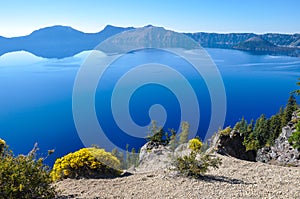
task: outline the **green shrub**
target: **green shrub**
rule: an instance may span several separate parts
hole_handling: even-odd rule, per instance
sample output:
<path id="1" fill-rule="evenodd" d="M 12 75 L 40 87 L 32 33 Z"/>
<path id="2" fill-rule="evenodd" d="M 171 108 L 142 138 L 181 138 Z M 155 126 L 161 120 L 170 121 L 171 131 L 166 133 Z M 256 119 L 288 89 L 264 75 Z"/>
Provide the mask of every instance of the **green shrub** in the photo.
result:
<path id="1" fill-rule="evenodd" d="M 213 158 L 211 155 L 202 153 L 202 154 L 193 151 L 188 155 L 186 155 L 182 157 L 177 157 L 174 162 L 173 165 L 175 166 L 175 170 L 179 172 L 181 174 L 185 176 L 189 176 L 193 177 L 198 178 L 204 175 L 209 169 L 209 167 L 215 168 L 219 168 L 219 165 L 221 165 L 221 159 L 219 158 Z"/>
<path id="2" fill-rule="evenodd" d="M 152 121 L 151 124 L 151 126 L 149 128 L 149 132 L 147 138 L 146 136 L 147 141 L 151 143 L 152 145 L 157 146 L 161 145 L 166 146 L 169 142 L 170 137 L 169 136 L 168 132 L 164 132 L 166 131 L 161 127 L 157 127 L 156 121 Z"/>
<path id="3" fill-rule="evenodd" d="M 188 146 L 192 151 L 200 151 L 203 145 L 203 144 L 199 139 L 195 138 L 190 140 L 189 139 Z"/>
<path id="4" fill-rule="evenodd" d="M 66 178 L 94 178 L 113 177 L 117 176 L 121 174 L 120 167 L 120 161 L 114 156 L 110 153 L 105 151 L 104 149 L 94 148 L 84 148 L 77 151 L 69 154 L 63 157 L 56 160 L 51 174 L 53 181 L 60 180 Z"/>
<path id="5" fill-rule="evenodd" d="M 37 198 L 54 198 L 56 195 L 55 187 L 51 186 L 52 181 L 49 172 L 49 168 L 43 164 L 43 158 L 36 160 L 35 156 L 36 148 L 27 156 L 21 155 L 14 157 L 11 151 L 9 151 L 4 141 L 0 139 L 1 154 L 0 161 L 0 198 L 22 198 L 26 199 Z"/>
<path id="6" fill-rule="evenodd" d="M 296 126 L 296 131 L 293 133 L 292 134 L 289 138 L 288 140 L 289 142 L 293 147 L 294 148 L 300 150 L 300 122 L 298 122 Z"/>
<path id="7" fill-rule="evenodd" d="M 231 127 L 226 127 L 225 129 L 220 131 L 220 135 L 228 136 L 231 132 L 232 131 Z"/>

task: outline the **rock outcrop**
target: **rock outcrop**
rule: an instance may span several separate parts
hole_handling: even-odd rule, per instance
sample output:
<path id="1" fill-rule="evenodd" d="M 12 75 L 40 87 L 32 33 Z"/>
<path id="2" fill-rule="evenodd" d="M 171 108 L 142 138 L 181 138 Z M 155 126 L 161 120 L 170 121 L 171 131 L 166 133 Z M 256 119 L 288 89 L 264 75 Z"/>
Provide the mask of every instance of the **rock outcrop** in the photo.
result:
<path id="1" fill-rule="evenodd" d="M 135 169 L 140 172 L 152 171 L 169 168 L 171 165 L 171 158 L 170 158 L 173 154 L 172 150 L 168 147 L 167 146 L 159 145 L 153 148 L 150 142 L 148 142 L 140 149 L 139 158 L 139 166 Z"/>
<path id="2" fill-rule="evenodd" d="M 256 159 L 256 152 L 251 150 L 252 151 L 246 151 L 246 147 L 243 144 L 244 137 L 237 131 L 233 130 L 228 134 L 223 134 L 219 132 L 213 137 L 209 151 L 213 151 L 213 150 L 222 155 L 225 155 L 234 157 L 243 160 L 251 161 L 255 161 Z"/>
<path id="3" fill-rule="evenodd" d="M 188 144 L 182 144 L 178 146 L 175 150 L 172 150 L 170 146 L 158 145 L 153 144 L 152 142 L 148 142 L 140 149 L 139 158 L 139 165 L 136 169 L 136 171 L 141 172 L 147 172 L 152 171 L 163 170 L 168 169 L 172 167 L 172 163 L 175 157 L 180 156 L 187 155 L 192 151 L 188 148 Z"/>
<path id="4" fill-rule="evenodd" d="M 293 148 L 290 144 L 289 145 L 288 139 L 295 130 L 295 123 L 289 121 L 288 125 L 282 128 L 282 132 L 278 138 L 275 141 L 274 145 L 269 147 L 265 147 L 261 149 L 258 150 L 256 160 L 262 162 L 268 163 L 275 164 L 290 166 L 300 166 L 300 154 L 298 150 Z M 293 118 L 299 119 L 299 115 L 293 114 Z"/>

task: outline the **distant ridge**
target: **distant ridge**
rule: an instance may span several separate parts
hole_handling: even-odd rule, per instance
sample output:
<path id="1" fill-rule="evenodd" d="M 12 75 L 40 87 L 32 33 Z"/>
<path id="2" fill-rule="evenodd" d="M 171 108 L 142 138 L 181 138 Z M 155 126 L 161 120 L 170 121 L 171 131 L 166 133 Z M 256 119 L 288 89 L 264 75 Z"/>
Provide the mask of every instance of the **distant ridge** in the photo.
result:
<path id="1" fill-rule="evenodd" d="M 116 27 L 108 25 L 101 31 L 97 33 L 85 33 L 66 26 L 56 26 L 48 27 L 37 30 L 33 32 L 29 35 L 20 37 L 8 38 L 0 37 L 0 55 L 4 54 L 8 52 L 20 51 L 22 50 L 27 51 L 37 56 L 47 58 L 60 58 L 69 57 L 79 53 L 86 50 L 91 50 L 104 40 L 110 37 L 123 31 L 129 30 L 133 28 L 126 28 Z"/>
<path id="2" fill-rule="evenodd" d="M 248 39 L 245 41 L 240 43 L 236 46 L 233 47 L 236 49 L 250 51 L 270 51 L 275 50 L 277 46 L 273 44 L 268 41 L 265 40 L 258 36 L 255 36 Z"/>
<path id="3" fill-rule="evenodd" d="M 66 26 L 58 26 L 47 27 L 37 30 L 26 36 L 7 38 L 0 36 L 0 56 L 9 52 L 22 51 L 27 51 L 39 57 L 48 58 L 63 58 L 73 56 L 83 51 L 95 49 L 94 48 L 99 44 L 110 37 L 122 32 L 130 30 L 143 29 L 164 30 L 168 32 L 169 36 L 163 36 L 161 31 L 157 31 L 157 41 L 163 46 L 178 42 L 178 38 L 184 34 L 192 38 L 203 47 L 214 48 L 220 48 L 244 50 L 253 53 L 279 55 L 300 56 L 300 34 L 295 34 L 291 35 L 287 34 L 276 34 L 270 33 L 261 35 L 257 35 L 252 33 L 231 33 L 227 34 L 209 33 L 205 33 L 201 32 L 197 33 L 179 33 L 172 31 L 166 30 L 162 27 L 156 27 L 152 25 L 148 25 L 142 28 L 135 28 L 131 27 L 125 28 L 108 25 L 101 31 L 97 33 L 85 33 Z M 246 41 L 257 37 L 264 40 L 257 43 L 259 45 L 265 45 L 265 47 L 254 47 L 256 44 L 252 41 Z M 147 36 L 141 31 L 141 35 L 135 34 L 135 37 L 145 41 L 147 39 L 142 35 Z M 249 43 L 254 46 L 251 49 L 246 47 Z"/>
<path id="4" fill-rule="evenodd" d="M 258 54 L 269 54 L 276 55 L 280 54 L 293 55 L 297 55 L 293 53 L 296 53 L 295 48 L 287 47 L 282 47 L 275 45 L 268 41 L 258 36 L 255 36 L 248 39 L 246 41 L 242 42 L 237 45 L 233 47 L 234 49 L 252 52 Z"/>
<path id="5" fill-rule="evenodd" d="M 112 37 L 106 40 L 100 45 L 98 50 L 109 53 L 125 53 L 134 49 L 151 48 L 174 48 L 193 49 L 200 48 L 200 45 L 195 41 L 189 37 L 181 33 L 176 32 L 168 30 L 162 27 L 157 27 L 150 25 L 141 28 L 137 28 L 132 30 L 123 32 Z"/>

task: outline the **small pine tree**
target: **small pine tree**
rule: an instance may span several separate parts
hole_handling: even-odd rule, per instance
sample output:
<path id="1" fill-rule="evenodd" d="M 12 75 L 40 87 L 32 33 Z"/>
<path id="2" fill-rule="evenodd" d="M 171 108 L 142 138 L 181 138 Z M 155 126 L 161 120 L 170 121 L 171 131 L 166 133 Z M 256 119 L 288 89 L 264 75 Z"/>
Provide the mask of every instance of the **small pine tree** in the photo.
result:
<path id="1" fill-rule="evenodd" d="M 240 134 L 245 134 L 247 131 L 247 126 L 248 126 L 247 122 L 244 118 L 243 116 L 241 120 L 241 121 L 236 123 L 235 127 L 234 125 L 234 130 L 239 131 Z"/>
<path id="2" fill-rule="evenodd" d="M 130 166 L 131 158 L 129 150 L 129 144 L 126 144 L 126 158 L 125 162 L 126 168 L 129 168 L 131 165 Z"/>
<path id="3" fill-rule="evenodd" d="M 188 142 L 189 130 L 189 123 L 187 122 L 182 122 L 182 126 L 181 124 L 182 128 L 181 129 L 182 131 L 179 136 L 179 144 L 183 144 Z"/>
<path id="4" fill-rule="evenodd" d="M 111 153 L 113 156 L 117 157 L 117 158 L 120 162 L 121 167 L 122 169 L 126 169 L 127 166 L 126 166 L 124 158 L 124 153 L 122 151 L 118 151 L 118 149 L 116 148 L 114 148 Z"/>
<path id="5" fill-rule="evenodd" d="M 131 153 L 131 165 L 130 166 L 134 165 L 133 166 L 135 167 L 138 166 L 138 162 L 139 158 L 137 153 L 136 152 L 135 148 L 132 148 Z"/>
<path id="6" fill-rule="evenodd" d="M 255 124 L 254 130 L 253 131 L 254 139 L 256 139 L 257 140 L 259 144 L 259 148 L 262 148 L 265 144 L 267 140 L 269 132 L 268 129 L 268 122 L 264 114 L 262 114 L 257 120 Z"/>
<path id="7" fill-rule="evenodd" d="M 297 103 L 295 97 L 292 95 L 291 94 L 288 100 L 288 102 L 284 111 L 284 113 L 282 119 L 282 126 L 288 125 L 286 124 L 291 120 L 293 112 L 297 110 Z"/>
<path id="8" fill-rule="evenodd" d="M 267 141 L 268 146 L 269 145 L 273 145 L 275 140 L 279 135 L 281 133 L 282 129 L 280 114 L 275 114 L 277 115 L 272 116 L 269 121 L 269 129 L 270 135 Z"/>
<path id="9" fill-rule="evenodd" d="M 169 145 L 171 150 L 174 151 L 176 148 L 178 144 L 176 133 L 178 133 L 173 129 L 171 129 L 170 132 L 171 133 L 170 138 Z"/>
<path id="10" fill-rule="evenodd" d="M 247 135 L 249 135 L 253 130 L 254 124 L 254 120 L 252 119 L 248 125 L 247 128 Z"/>
<path id="11" fill-rule="evenodd" d="M 120 151 L 118 155 L 119 155 L 118 158 L 120 162 L 121 167 L 122 169 L 126 169 L 126 165 L 125 161 L 124 152 Z"/>

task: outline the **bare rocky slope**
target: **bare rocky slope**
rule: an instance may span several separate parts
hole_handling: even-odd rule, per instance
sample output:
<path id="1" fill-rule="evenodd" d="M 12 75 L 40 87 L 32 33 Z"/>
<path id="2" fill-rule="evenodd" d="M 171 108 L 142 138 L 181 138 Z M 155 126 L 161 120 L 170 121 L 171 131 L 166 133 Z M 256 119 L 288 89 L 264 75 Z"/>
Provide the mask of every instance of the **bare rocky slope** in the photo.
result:
<path id="1" fill-rule="evenodd" d="M 129 176 L 111 179 L 83 179 L 77 180 L 67 179 L 56 183 L 57 187 L 62 191 L 60 198 L 152 198 L 300 198 L 300 167 L 285 167 L 266 164 L 258 162 L 252 162 L 240 160 L 230 157 L 217 155 L 222 158 L 223 162 L 222 166 L 218 169 L 209 171 L 202 179 L 196 179 L 181 177 L 172 171 L 162 170 L 147 172 L 137 172 Z"/>
<path id="2" fill-rule="evenodd" d="M 170 146 L 164 146 L 162 145 L 154 146 L 149 142 L 142 147 L 139 154 L 139 166 L 122 177 L 110 179 L 78 179 L 80 180 L 67 179 L 56 183 L 57 188 L 62 191 L 58 198 L 64 199 L 65 198 L 296 198 L 300 198 L 300 179 L 299 152 L 291 147 L 287 141 L 288 137 L 295 131 L 295 124 L 289 121 L 289 124 L 282 129 L 282 132 L 276 140 L 274 146 L 259 150 L 257 155 L 253 152 L 247 152 L 245 148 L 242 144 L 243 137 L 237 131 L 233 130 L 228 134 L 223 134 L 220 132 L 214 136 L 211 142 L 211 146 L 207 152 L 221 158 L 223 163 L 219 169 L 211 170 L 200 179 L 189 178 L 181 176 L 172 169 L 172 161 L 175 157 L 189 154 L 191 151 L 186 144 L 179 145 L 173 152 Z M 300 117 L 294 112 L 292 121 Z M 262 162 L 255 162 L 255 157 Z M 293 165 L 299 167 L 290 167 Z M 271 164 L 261 163 L 266 162 Z"/>

